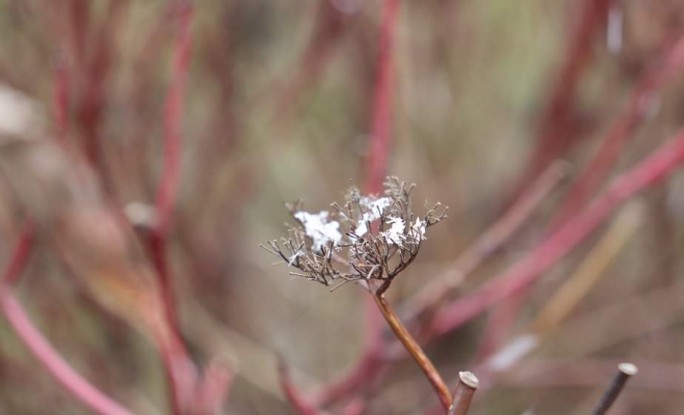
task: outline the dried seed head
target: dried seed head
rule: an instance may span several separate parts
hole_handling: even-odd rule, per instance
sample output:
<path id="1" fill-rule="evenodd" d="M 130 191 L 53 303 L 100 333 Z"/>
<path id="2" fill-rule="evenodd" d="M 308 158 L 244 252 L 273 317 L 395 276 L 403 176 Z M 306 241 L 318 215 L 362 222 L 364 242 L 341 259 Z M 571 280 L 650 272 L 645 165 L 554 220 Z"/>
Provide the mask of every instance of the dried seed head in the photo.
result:
<path id="1" fill-rule="evenodd" d="M 419 217 L 411 211 L 410 194 L 413 186 L 400 181 L 395 177 L 388 177 L 385 182 L 383 195 L 362 195 L 354 186 L 347 191 L 344 204 L 332 203 L 333 212 L 323 211 L 315 214 L 304 211 L 301 201 L 287 205 L 297 223 L 289 229 L 291 235 L 278 241 L 271 241 L 264 248 L 298 271 L 290 273 L 327 285 L 364 280 L 381 280 L 387 285 L 414 260 L 421 244 L 426 238 L 426 230 L 446 217 L 446 208 L 439 203 Z"/>

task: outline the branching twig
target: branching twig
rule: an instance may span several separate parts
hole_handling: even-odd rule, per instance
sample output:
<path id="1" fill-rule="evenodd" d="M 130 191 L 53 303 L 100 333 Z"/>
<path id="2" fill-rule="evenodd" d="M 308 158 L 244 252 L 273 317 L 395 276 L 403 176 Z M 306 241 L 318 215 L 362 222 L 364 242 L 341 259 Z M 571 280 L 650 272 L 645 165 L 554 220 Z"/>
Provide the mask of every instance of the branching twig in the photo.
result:
<path id="1" fill-rule="evenodd" d="M 157 272 L 165 315 L 172 337 L 168 339 L 157 339 L 163 342 L 168 340 L 169 344 L 159 344 L 164 358 L 167 373 L 171 386 L 170 390 L 174 413 L 181 413 L 185 404 L 183 400 L 189 391 L 183 391 L 186 380 L 179 378 L 186 376 L 196 377 L 191 360 L 185 348 L 180 331 L 166 253 L 166 243 L 171 226 L 172 216 L 180 179 L 181 131 L 182 111 L 184 103 L 184 93 L 189 63 L 192 34 L 193 9 L 191 2 L 184 2 L 179 6 L 178 27 L 174 48 L 171 79 L 164 110 L 163 161 L 163 167 L 156 199 L 157 221 L 151 234 L 150 243 L 151 255 Z"/>
<path id="2" fill-rule="evenodd" d="M 292 408 L 300 415 L 319 415 L 323 414 L 298 391 L 291 379 L 286 365 L 283 359 L 279 357 L 278 366 L 279 382 L 287 400 L 290 403 Z"/>

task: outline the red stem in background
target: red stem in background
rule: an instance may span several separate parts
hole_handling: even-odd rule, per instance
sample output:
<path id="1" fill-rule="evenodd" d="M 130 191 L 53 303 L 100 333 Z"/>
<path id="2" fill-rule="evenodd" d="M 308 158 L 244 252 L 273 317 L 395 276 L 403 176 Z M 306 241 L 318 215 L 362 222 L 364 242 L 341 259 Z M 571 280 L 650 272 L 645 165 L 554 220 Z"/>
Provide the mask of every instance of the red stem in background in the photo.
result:
<path id="1" fill-rule="evenodd" d="M 651 107 L 656 99 L 655 94 L 667 83 L 680 74 L 684 66 L 684 36 L 671 46 L 666 49 L 654 67 L 641 76 L 628 101 L 626 107 L 614 120 L 595 155 L 577 177 L 567 195 L 563 204 L 558 210 L 550 222 L 548 229 L 552 232 L 585 205 L 612 170 L 629 139 L 634 137 L 635 130 L 648 115 Z M 518 307 L 525 303 L 522 297 L 510 304 L 504 303 L 495 309 L 483 337 L 483 348 L 493 350 L 498 346 L 497 339 L 505 337 L 515 321 L 515 317 L 518 313 Z M 524 297 L 526 292 L 522 291 L 519 295 Z"/>
<path id="2" fill-rule="evenodd" d="M 163 161 L 162 173 L 156 198 L 156 204 L 158 219 L 155 231 L 161 238 L 165 238 L 169 231 L 180 180 L 181 132 L 182 113 L 184 105 L 184 95 L 188 72 L 192 39 L 191 27 L 193 18 L 193 9 L 189 3 L 184 3 L 179 9 L 178 30 L 175 41 L 171 77 L 164 110 Z"/>
<path id="3" fill-rule="evenodd" d="M 33 246 L 34 229 L 32 224 L 27 224 L 21 233 L 15 246 L 9 263 L 2 277 L 0 284 L 5 284 L 8 286 L 12 286 L 16 284 L 27 262 Z"/>
<path id="4" fill-rule="evenodd" d="M 626 108 L 613 122 L 599 149 L 594 156 L 575 181 L 563 206 L 552 221 L 552 228 L 564 221 L 587 202 L 614 166 L 628 138 L 633 137 L 635 129 L 648 114 L 656 99 L 655 94 L 667 83 L 682 72 L 684 68 L 684 36 L 670 48 L 669 47 L 655 67 L 650 70 L 640 79 L 629 100 Z"/>
<path id="5" fill-rule="evenodd" d="M 133 415 L 131 412 L 104 394 L 82 377 L 73 369 L 69 365 L 49 343 L 32 323 L 30 319 L 18 300 L 13 296 L 8 287 L 0 286 L 0 305 L 3 313 L 19 338 L 55 379 L 70 393 L 94 412 L 103 415 Z"/>
<path id="6" fill-rule="evenodd" d="M 194 13 L 192 6 L 188 1 L 178 7 L 178 28 L 173 50 L 172 72 L 164 110 L 163 159 L 162 173 L 156 198 L 157 221 L 150 237 L 150 249 L 154 265 L 157 271 L 164 311 L 169 326 L 171 338 L 157 338 L 170 384 L 172 409 L 175 414 L 181 414 L 187 404 L 186 400 L 192 398 L 191 390 L 196 379 L 196 372 L 182 339 L 176 309 L 166 251 L 167 238 L 172 224 L 172 217 L 180 180 L 181 134 L 182 113 L 184 104 L 184 94 L 189 64 L 192 35 L 191 27 Z"/>
<path id="7" fill-rule="evenodd" d="M 577 137 L 575 133 L 577 129 L 574 122 L 575 102 L 575 92 L 585 69 L 591 61 L 591 56 L 593 41 L 600 32 L 604 25 L 611 0 L 585 0 L 577 7 L 581 9 L 576 23 L 569 34 L 564 57 L 538 128 L 535 151 L 527 165 L 528 167 L 523 175 L 512 196 L 516 197 L 521 190 L 528 187 L 529 182 L 533 180 L 552 161 L 560 157 L 570 148 Z"/>
<path id="8" fill-rule="evenodd" d="M 365 194 L 375 194 L 382 190 L 383 181 L 387 173 L 392 129 L 392 109 L 394 74 L 393 66 L 394 58 L 394 47 L 399 0 L 385 0 L 383 10 L 378 49 L 377 71 L 374 95 L 373 114 L 371 124 L 369 151 L 367 162 L 365 189 Z"/>
<path id="9" fill-rule="evenodd" d="M 29 224 L 19 238 L 11 256 L 10 261 L 5 270 L 0 281 L 0 309 L 19 338 L 54 378 L 59 383 L 71 394 L 96 413 L 106 415 L 130 415 L 129 411 L 100 391 L 77 373 L 69 365 L 49 343 L 34 325 L 20 303 L 13 295 L 10 288 L 18 279 L 27 262 L 33 246 L 33 227 Z"/>
<path id="10" fill-rule="evenodd" d="M 440 311 L 431 322 L 431 328 L 436 335 L 444 334 L 457 328 L 484 312 L 492 306 L 516 293 L 532 283 L 554 264 L 568 253 L 601 224 L 620 205 L 641 190 L 663 180 L 684 162 L 684 130 L 680 130 L 675 138 L 662 146 L 647 158 L 614 180 L 604 193 L 585 209 L 569 220 L 530 253 L 499 277 L 489 281 L 475 291 Z"/>
<path id="11" fill-rule="evenodd" d="M 289 376 L 287 366 L 281 357 L 278 362 L 278 368 L 279 382 L 287 400 L 295 412 L 300 415 L 318 415 L 322 413 L 299 392 Z"/>
<path id="12" fill-rule="evenodd" d="M 63 51 L 59 50 L 55 59 L 54 78 L 53 108 L 56 125 L 56 133 L 59 143 L 66 148 L 66 144 L 69 125 L 69 111 L 70 99 L 69 90 L 70 86 L 69 81 L 69 76 L 66 59 Z"/>

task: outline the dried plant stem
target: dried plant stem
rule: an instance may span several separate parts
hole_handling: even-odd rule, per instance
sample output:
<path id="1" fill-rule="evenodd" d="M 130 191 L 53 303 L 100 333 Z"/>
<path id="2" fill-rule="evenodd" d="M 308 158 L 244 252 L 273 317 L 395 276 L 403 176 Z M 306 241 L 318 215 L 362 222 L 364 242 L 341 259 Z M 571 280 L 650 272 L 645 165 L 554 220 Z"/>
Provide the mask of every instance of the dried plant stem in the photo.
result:
<path id="1" fill-rule="evenodd" d="M 638 368 L 634 365 L 630 363 L 622 363 L 618 366 L 618 370 L 610 385 L 603 395 L 598 404 L 592 412 L 592 415 L 604 415 L 612 405 L 623 389 L 627 381 L 638 372 Z"/>
<path id="2" fill-rule="evenodd" d="M 479 380 L 473 373 L 465 371 L 466 372 L 459 372 L 459 380 L 453 400 L 453 403 L 449 410 L 448 415 L 467 415 L 474 395 L 479 385 Z"/>
<path id="3" fill-rule="evenodd" d="M 580 212 L 542 242 L 524 258 L 499 277 L 489 281 L 473 293 L 460 299 L 436 314 L 431 323 L 431 329 L 435 335 L 444 334 L 469 321 L 495 304 L 510 297 L 534 282 L 540 275 L 567 254 L 608 218 L 615 209 L 638 192 L 663 180 L 667 177 L 684 162 L 684 130 L 680 130 L 673 140 L 663 145 L 644 160 L 615 180 L 602 195 L 584 210 Z"/>
<path id="4" fill-rule="evenodd" d="M 382 294 L 372 293 L 373 297 L 383 316 L 397 337 L 422 370 L 430 383 L 437 394 L 442 405 L 448 411 L 452 402 L 451 394 L 445 382 L 433 364 L 413 337 L 408 331 L 397 315 Z"/>

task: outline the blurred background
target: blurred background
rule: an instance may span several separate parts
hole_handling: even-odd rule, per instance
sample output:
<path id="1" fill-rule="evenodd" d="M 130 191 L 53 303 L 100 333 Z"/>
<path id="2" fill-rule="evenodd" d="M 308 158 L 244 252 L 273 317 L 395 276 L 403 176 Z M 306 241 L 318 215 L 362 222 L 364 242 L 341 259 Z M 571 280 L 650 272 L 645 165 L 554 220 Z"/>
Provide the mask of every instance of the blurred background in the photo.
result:
<path id="1" fill-rule="evenodd" d="M 364 187 L 376 88 L 383 2 L 351 0 L 291 1 L 244 0 L 196 1 L 191 15 L 189 65 L 179 114 L 168 109 L 178 72 L 185 6 L 166 1 L 0 0 L 0 264 L 4 270 L 28 221 L 34 223 L 33 250 L 14 291 L 42 333 L 80 374 L 138 414 L 170 413 L 164 369 L 153 344 L 143 333 L 150 328 L 138 290 L 146 293 L 151 259 L 144 247 L 168 156 L 164 141 L 175 121 L 180 127 L 179 180 L 165 252 L 182 336 L 198 367 L 218 358 L 236 372 L 221 414 L 295 413 L 278 384 L 277 355 L 283 357 L 301 394 L 312 397 L 350 371 L 364 352 L 367 322 L 363 289 L 350 284 L 332 293 L 325 287 L 294 278 L 258 245 L 284 235 L 291 219 L 283 203 L 301 198 L 310 211 L 326 210 L 352 184 Z M 417 184 L 413 197 L 418 212 L 426 201 L 448 204 L 450 217 L 431 230 L 415 263 L 398 278 L 388 293 L 392 303 L 402 304 L 427 284 L 458 266 L 458 258 L 551 168 L 555 178 L 515 229 L 449 297 L 451 302 L 502 272 L 537 246 L 556 225 L 580 212 L 605 185 L 674 137 L 684 117 L 684 3 L 676 0 L 485 1 L 400 1 L 395 30 L 388 173 Z M 641 370 L 613 409 L 613 414 L 677 414 L 684 403 L 684 291 L 679 254 L 684 226 L 684 175 L 678 173 L 636 195 L 521 296 L 426 344 L 426 351 L 451 385 L 459 370 L 481 370 L 483 383 L 470 414 L 580 414 L 592 408 L 620 361 L 633 361 Z M 0 319 L 0 412 L 8 414 L 91 414 L 56 383 L 26 349 L 5 319 Z M 364 414 L 413 414 L 427 411 L 439 402 L 413 361 L 402 357 L 376 379 L 323 406 L 331 413 L 352 413 L 348 403 L 361 398 Z M 583 202 L 573 206 L 565 197 L 607 140 L 612 143 L 590 172 L 596 181 Z M 513 346 L 531 332 L 536 342 L 521 356 L 495 370 L 485 362 L 500 352 L 510 361 Z M 119 253 L 134 265 L 122 268 Z M 124 217 L 135 226 L 117 228 Z M 131 282 L 117 286 L 126 273 Z"/>

